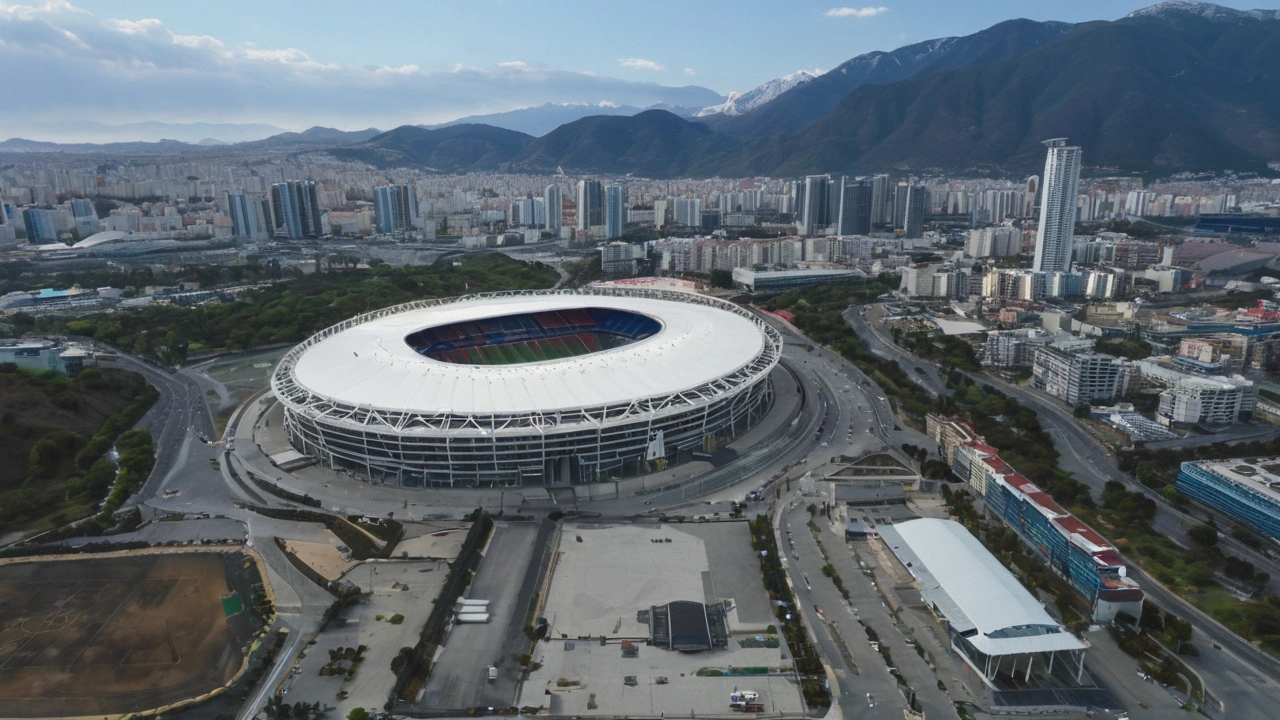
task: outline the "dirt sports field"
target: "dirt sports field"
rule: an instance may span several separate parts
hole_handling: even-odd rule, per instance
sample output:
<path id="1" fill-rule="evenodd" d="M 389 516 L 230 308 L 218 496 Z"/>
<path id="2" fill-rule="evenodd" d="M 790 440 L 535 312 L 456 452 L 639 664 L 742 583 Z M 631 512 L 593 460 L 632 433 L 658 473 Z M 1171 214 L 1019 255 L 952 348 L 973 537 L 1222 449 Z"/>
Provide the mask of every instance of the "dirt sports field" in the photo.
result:
<path id="1" fill-rule="evenodd" d="M 153 708 L 202 694 L 227 682 L 240 667 L 253 622 L 247 616 L 253 599 L 245 594 L 257 579 L 257 572 L 242 554 L 190 553 L 48 561 L 0 565 L 0 717 L 42 717 L 106 715 Z M 242 605 L 244 609 L 229 619 L 223 609 L 234 612 Z M 241 597 L 222 602 L 234 589 Z"/>

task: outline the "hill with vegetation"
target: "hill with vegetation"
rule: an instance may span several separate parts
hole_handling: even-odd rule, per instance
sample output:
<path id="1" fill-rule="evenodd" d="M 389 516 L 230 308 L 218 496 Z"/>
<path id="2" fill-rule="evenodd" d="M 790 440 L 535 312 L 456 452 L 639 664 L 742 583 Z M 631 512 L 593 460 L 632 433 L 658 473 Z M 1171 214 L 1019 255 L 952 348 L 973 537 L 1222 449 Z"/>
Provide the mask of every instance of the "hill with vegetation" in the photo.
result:
<path id="1" fill-rule="evenodd" d="M 73 379 L 55 371 L 31 372 L 11 363 L 0 363 L 0 460 L 0 535 L 7 530 L 53 526 L 91 514 L 116 481 L 116 465 L 103 457 L 108 450 L 142 416 L 155 400 L 155 392 L 139 374 L 112 368 L 87 368 Z"/>

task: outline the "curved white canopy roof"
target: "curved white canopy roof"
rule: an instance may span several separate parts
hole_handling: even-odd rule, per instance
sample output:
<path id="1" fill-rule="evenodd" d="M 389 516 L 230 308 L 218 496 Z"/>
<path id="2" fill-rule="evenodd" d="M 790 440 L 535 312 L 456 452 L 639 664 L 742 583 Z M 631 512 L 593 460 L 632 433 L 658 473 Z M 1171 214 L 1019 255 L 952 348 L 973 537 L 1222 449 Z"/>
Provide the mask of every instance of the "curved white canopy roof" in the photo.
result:
<path id="1" fill-rule="evenodd" d="M 761 352 L 767 340 L 762 330 L 748 317 L 703 304 L 642 297 L 564 294 L 519 294 L 507 296 L 462 298 L 455 302 L 393 314 L 359 323 L 319 340 L 301 353 L 292 371 L 297 384 L 315 396 L 344 405 L 414 413 L 487 414 L 546 412 L 623 403 L 699 387 L 748 366 Z M 585 307 L 615 308 L 650 316 L 661 322 L 663 328 L 651 337 L 618 348 L 570 358 L 515 365 L 469 365 L 441 362 L 422 356 L 405 342 L 405 336 L 424 328 L 477 319 Z"/>
<path id="2" fill-rule="evenodd" d="M 923 596 L 943 613 L 956 631 L 962 634 L 977 630 L 966 638 L 980 651 L 989 655 L 1002 655 L 1082 649 L 1086 646 L 1050 616 L 1039 601 L 960 523 L 944 519 L 921 518 L 881 528 L 881 536 L 915 578 Z"/>

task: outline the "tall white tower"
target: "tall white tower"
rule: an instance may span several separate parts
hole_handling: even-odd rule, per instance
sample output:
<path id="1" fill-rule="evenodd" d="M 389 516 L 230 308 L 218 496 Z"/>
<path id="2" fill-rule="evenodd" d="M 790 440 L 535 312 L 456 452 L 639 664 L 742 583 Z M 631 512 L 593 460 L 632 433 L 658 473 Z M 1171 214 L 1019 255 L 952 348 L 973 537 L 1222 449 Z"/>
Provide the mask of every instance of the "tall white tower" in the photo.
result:
<path id="1" fill-rule="evenodd" d="M 1038 232 L 1033 269 L 1042 272 L 1066 272 L 1070 270 L 1074 227 L 1075 222 L 1081 158 L 1081 148 L 1077 146 L 1067 146 L 1065 137 L 1043 141 L 1048 150 L 1043 178 L 1043 186 Z"/>

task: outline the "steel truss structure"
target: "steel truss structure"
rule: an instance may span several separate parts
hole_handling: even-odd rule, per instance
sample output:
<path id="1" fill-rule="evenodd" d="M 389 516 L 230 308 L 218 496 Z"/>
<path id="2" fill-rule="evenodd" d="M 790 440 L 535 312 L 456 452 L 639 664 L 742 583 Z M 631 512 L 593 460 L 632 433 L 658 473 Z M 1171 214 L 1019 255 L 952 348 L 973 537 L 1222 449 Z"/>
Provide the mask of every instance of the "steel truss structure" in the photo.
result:
<path id="1" fill-rule="evenodd" d="M 350 469 L 373 481 L 412 487 L 500 487 L 534 485 L 565 485 L 606 481 L 655 471 L 742 434 L 766 414 L 774 402 L 771 374 L 782 354 L 782 335 L 762 319 L 732 303 L 707 296 L 634 287 L 592 287 L 575 290 L 515 291 L 411 302 L 359 315 L 315 334 L 286 354 L 272 374 L 271 388 L 284 407 L 284 425 L 293 447 L 329 467 Z M 593 296 L 634 297 L 704 305 L 745 317 L 759 329 L 764 341 L 760 350 L 745 366 L 700 385 L 653 397 L 639 397 L 624 403 L 514 414 L 424 413 L 339 403 L 317 395 L 299 382 L 294 371 L 301 356 L 315 344 L 355 326 L 396 314 L 498 297 L 568 295 L 588 299 Z"/>

